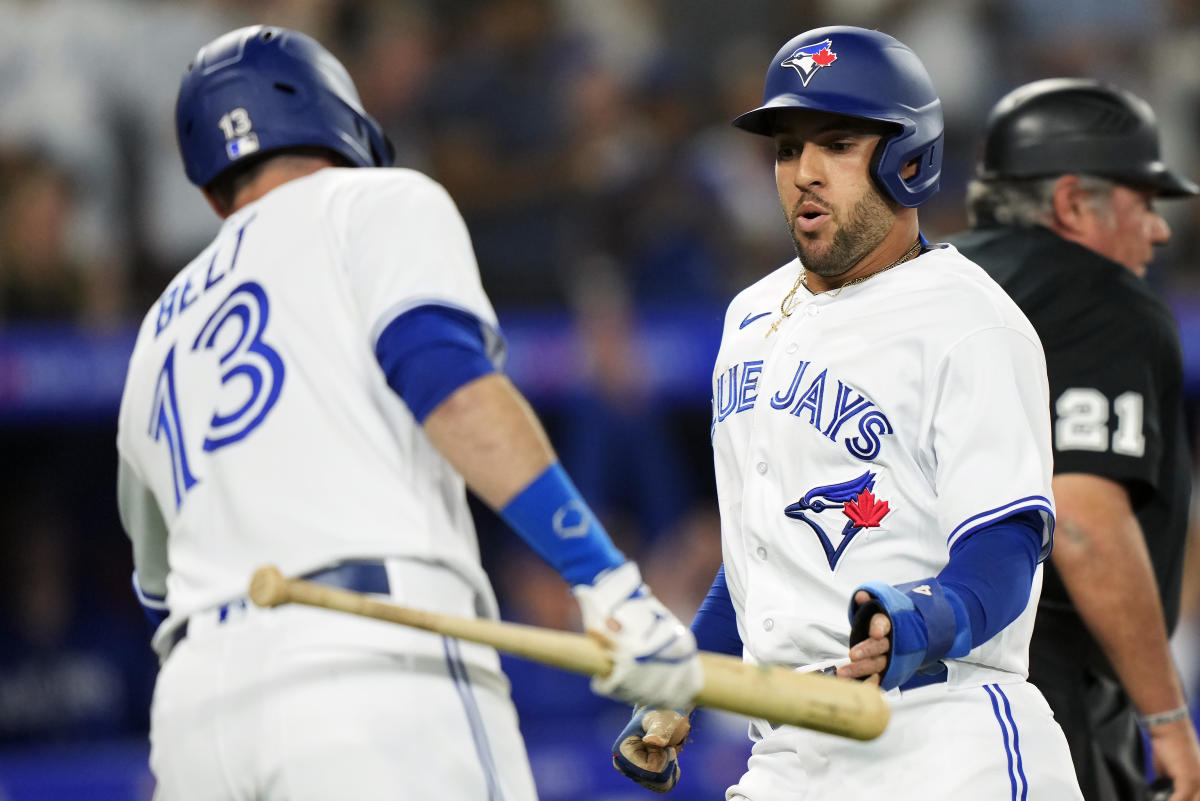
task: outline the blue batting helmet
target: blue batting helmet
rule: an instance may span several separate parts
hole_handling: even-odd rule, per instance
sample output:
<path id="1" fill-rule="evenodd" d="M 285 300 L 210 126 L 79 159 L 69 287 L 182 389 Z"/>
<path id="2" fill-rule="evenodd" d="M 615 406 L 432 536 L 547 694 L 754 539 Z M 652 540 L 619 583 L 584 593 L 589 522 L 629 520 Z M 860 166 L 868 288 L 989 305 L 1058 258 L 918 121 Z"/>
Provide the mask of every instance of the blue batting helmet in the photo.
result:
<path id="1" fill-rule="evenodd" d="M 395 152 L 378 123 L 365 112 L 350 76 L 342 64 L 315 39 L 289 29 L 259 25 L 231 31 L 202 47 L 184 72 L 176 105 L 176 129 L 188 179 L 202 187 L 245 158 L 285 148 L 307 146 L 325 147 L 341 155 L 355 166 L 390 166 Z"/>
<path id="2" fill-rule="evenodd" d="M 790 40 L 778 51 L 767 71 L 762 105 L 734 119 L 733 125 L 768 137 L 774 133 L 776 111 L 789 108 L 808 109 L 891 123 L 898 127 L 898 133 L 885 138 L 877 149 L 872 162 L 872 174 L 885 193 L 903 206 L 914 207 L 924 203 L 937 191 L 941 172 L 944 126 L 940 101 L 927 71 L 910 48 L 885 33 L 849 26 L 834 26 L 810 30 Z M 907 181 L 900 176 L 904 165 L 917 158 L 918 172 Z"/>

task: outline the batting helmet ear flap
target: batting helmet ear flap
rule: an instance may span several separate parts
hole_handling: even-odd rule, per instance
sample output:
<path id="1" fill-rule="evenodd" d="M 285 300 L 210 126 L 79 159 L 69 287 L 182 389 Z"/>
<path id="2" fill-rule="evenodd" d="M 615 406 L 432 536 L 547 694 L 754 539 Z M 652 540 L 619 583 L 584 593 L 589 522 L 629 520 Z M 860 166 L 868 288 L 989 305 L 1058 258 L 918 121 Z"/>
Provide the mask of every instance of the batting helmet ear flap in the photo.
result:
<path id="1" fill-rule="evenodd" d="M 892 166 L 896 158 L 893 148 L 889 159 L 889 146 L 892 140 L 902 135 L 902 131 L 897 127 L 897 134 L 893 136 L 884 135 L 876 145 L 870 161 L 868 170 L 875 184 L 884 196 L 895 202 L 896 194 L 892 189 L 896 184 L 904 188 L 906 192 L 920 194 L 928 191 L 931 183 L 935 192 L 940 176 L 940 151 L 942 143 L 942 138 L 930 144 L 926 150 L 912 156 L 897 166 Z M 915 164 L 916 168 L 914 174 L 906 178 L 904 173 L 909 164 Z M 893 187 L 883 180 L 884 175 L 890 176 Z"/>
<path id="2" fill-rule="evenodd" d="M 910 201 L 914 198 L 929 197 L 937 191 L 940 180 L 944 134 L 940 134 L 916 153 L 904 147 L 904 141 L 898 137 L 880 143 L 878 164 L 873 166 L 873 174 L 884 184 L 890 195 L 904 206 L 918 205 Z M 912 177 L 906 179 L 903 175 L 904 167 L 916 161 L 916 171 Z"/>

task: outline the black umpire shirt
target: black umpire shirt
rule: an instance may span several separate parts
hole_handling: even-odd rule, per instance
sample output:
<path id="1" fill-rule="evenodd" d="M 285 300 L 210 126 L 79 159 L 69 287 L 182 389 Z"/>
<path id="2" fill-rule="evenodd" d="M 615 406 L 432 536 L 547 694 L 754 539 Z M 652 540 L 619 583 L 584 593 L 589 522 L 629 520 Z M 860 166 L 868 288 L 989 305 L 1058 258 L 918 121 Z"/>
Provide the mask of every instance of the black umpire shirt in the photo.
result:
<path id="1" fill-rule="evenodd" d="M 1181 347 L 1175 322 L 1167 306 L 1130 270 L 1042 227 L 1021 228 L 990 226 L 970 231 L 951 241 L 963 255 L 981 265 L 1017 303 L 1041 337 L 1048 368 L 1055 473 L 1088 473 L 1124 484 L 1145 538 L 1157 580 L 1169 632 L 1174 629 L 1179 611 L 1182 571 L 1191 486 L 1190 460 L 1183 415 Z M 1059 574 L 1047 560 L 1033 648 L 1053 642 L 1060 657 L 1084 657 L 1090 666 L 1112 677 L 1111 668 L 1077 616 Z"/>

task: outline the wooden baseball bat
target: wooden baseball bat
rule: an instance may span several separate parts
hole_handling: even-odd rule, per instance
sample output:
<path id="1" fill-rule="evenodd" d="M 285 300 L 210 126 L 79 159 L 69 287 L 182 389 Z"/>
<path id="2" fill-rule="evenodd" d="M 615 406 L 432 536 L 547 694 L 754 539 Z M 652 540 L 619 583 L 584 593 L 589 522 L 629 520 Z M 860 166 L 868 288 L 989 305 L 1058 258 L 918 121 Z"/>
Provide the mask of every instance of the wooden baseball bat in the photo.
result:
<path id="1" fill-rule="evenodd" d="M 775 724 L 793 725 L 860 740 L 870 740 L 880 735 L 889 721 L 890 709 L 880 690 L 874 685 L 813 673 L 798 673 L 779 665 L 754 665 L 730 656 L 702 651 L 699 655 L 704 674 L 704 685 L 692 703 L 765 719 Z M 359 593 L 283 576 L 276 567 L 266 566 L 256 570 L 249 588 L 250 598 L 259 606 L 272 607 L 287 603 L 298 603 L 388 621 L 490 646 L 521 657 L 580 674 L 607 676 L 613 663 L 604 645 L 587 635 L 515 623 L 448 615 L 394 605 Z"/>

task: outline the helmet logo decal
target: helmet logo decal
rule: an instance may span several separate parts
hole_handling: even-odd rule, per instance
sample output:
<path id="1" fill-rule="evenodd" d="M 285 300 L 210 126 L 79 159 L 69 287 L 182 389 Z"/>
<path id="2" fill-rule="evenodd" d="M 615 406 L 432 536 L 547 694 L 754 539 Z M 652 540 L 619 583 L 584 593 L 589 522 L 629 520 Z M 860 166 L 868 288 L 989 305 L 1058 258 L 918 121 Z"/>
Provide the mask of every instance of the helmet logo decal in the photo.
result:
<path id="1" fill-rule="evenodd" d="M 238 107 L 219 118 L 218 125 L 226 139 L 226 150 L 228 158 L 233 161 L 259 150 L 259 141 L 257 135 L 252 129 L 252 123 L 246 109 Z"/>
<path id="2" fill-rule="evenodd" d="M 838 58 L 831 48 L 831 39 L 826 39 L 818 43 L 801 47 L 792 53 L 788 58 L 781 62 L 780 67 L 792 67 L 799 75 L 803 85 L 807 86 L 813 75 L 823 67 L 828 67 Z"/>

